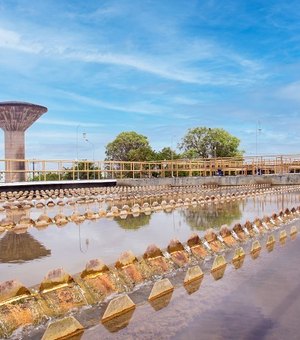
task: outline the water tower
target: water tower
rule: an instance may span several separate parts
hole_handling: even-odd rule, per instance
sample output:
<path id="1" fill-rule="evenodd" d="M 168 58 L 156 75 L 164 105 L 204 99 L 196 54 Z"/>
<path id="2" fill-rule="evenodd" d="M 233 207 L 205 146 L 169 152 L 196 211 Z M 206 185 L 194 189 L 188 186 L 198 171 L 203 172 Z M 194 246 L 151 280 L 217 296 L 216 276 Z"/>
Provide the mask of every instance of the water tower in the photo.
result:
<path id="1" fill-rule="evenodd" d="M 43 113 L 47 112 L 47 108 L 42 106 L 29 103 L 19 102 L 0 102 L 0 128 L 4 129 L 5 137 L 5 168 L 6 172 L 5 177 L 5 182 L 17 182 L 25 180 L 25 173 L 21 171 L 25 169 L 25 161 L 12 161 L 15 160 L 25 160 L 25 130 L 33 124 Z"/>

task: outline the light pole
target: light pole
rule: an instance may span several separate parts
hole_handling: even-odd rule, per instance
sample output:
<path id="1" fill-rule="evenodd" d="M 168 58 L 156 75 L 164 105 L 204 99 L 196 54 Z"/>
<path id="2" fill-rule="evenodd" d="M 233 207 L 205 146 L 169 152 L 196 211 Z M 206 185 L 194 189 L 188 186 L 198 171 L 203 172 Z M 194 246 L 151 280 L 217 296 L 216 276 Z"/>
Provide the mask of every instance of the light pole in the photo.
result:
<path id="1" fill-rule="evenodd" d="M 93 150 L 93 163 L 95 160 L 95 147 L 93 143 L 87 138 L 87 134 L 85 133 L 83 133 L 83 139 L 92 146 Z"/>
<path id="2" fill-rule="evenodd" d="M 261 134 L 262 129 L 260 123 L 260 121 L 257 121 L 256 126 L 256 157 L 258 154 L 258 139 L 260 132 Z"/>
<path id="3" fill-rule="evenodd" d="M 172 133 L 171 140 L 171 175 L 172 179 L 174 177 L 173 168 L 173 157 L 174 159 L 173 155 L 174 157 L 173 152 L 173 135 Z"/>
<path id="4" fill-rule="evenodd" d="M 76 130 L 76 153 L 77 169 L 77 180 L 81 179 L 79 177 L 79 142 L 78 137 L 79 127 L 82 125 L 77 125 Z"/>
<path id="5" fill-rule="evenodd" d="M 256 162 L 257 174 L 259 174 L 258 171 L 258 140 L 259 134 L 260 134 L 262 130 L 261 128 L 260 121 L 257 121 L 256 126 Z"/>
<path id="6" fill-rule="evenodd" d="M 86 142 L 92 146 L 93 154 L 93 166 L 96 166 L 94 165 L 95 159 L 95 148 L 94 144 L 90 141 L 89 140 L 87 137 L 87 134 L 85 133 L 83 133 L 83 138 Z M 95 180 L 95 167 L 94 169 L 93 176 Z"/>

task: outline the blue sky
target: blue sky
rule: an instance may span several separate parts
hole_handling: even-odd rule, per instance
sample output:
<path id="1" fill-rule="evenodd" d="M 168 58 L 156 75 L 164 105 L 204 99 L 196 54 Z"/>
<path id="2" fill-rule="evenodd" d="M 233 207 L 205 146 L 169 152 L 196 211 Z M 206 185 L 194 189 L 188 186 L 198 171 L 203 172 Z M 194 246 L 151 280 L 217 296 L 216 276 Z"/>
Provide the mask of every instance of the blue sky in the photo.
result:
<path id="1" fill-rule="evenodd" d="M 15 100 L 31 102 L 47 106 L 49 111 L 26 132 L 26 154 L 28 158 L 67 159 L 76 158 L 76 131 L 79 131 L 79 158 L 92 158 L 92 146 L 81 138 L 83 131 L 94 146 L 96 159 L 103 159 L 105 147 L 119 132 L 134 130 L 147 136 L 154 149 L 158 150 L 164 146 L 176 146 L 188 128 L 199 126 L 222 127 L 241 139 L 241 147 L 249 155 L 255 154 L 256 127 L 259 120 L 262 131 L 258 138 L 258 154 L 299 153 L 300 133 L 300 1 L 247 1 L 238 0 L 214 1 L 140 0 L 96 1 L 0 0 L 0 101 Z M 3 132 L 0 139 L 3 145 Z"/>

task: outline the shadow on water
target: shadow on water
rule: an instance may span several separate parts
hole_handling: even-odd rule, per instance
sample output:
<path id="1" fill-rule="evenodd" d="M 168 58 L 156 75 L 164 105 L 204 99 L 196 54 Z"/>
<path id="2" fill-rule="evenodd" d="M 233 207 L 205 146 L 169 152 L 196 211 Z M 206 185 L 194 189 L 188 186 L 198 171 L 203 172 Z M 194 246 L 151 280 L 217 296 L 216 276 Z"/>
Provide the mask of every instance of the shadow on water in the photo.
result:
<path id="1" fill-rule="evenodd" d="M 13 232 L 7 232 L 0 240 L 0 263 L 19 263 L 27 261 L 30 261 L 51 255 L 51 250 L 47 249 L 38 241 L 31 235 L 27 232 L 20 234 L 16 234 Z"/>
<path id="2" fill-rule="evenodd" d="M 234 220 L 238 220 L 242 217 L 242 213 L 240 207 L 240 202 L 231 202 L 224 205 L 211 205 L 199 208 L 199 206 L 195 207 L 191 207 L 188 209 L 181 210 L 180 213 L 184 218 L 186 222 L 192 230 L 204 230 L 225 224 L 230 225 Z"/>

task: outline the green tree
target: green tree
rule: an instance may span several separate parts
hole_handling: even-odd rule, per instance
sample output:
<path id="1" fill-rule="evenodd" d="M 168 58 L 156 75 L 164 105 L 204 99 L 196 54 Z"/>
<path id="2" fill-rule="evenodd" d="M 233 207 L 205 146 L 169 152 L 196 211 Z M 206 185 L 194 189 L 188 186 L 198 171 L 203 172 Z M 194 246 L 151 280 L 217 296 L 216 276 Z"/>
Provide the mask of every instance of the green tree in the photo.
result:
<path id="1" fill-rule="evenodd" d="M 113 141 L 107 144 L 105 154 L 106 152 L 106 160 L 123 161 L 145 161 L 154 159 L 155 154 L 150 145 L 147 137 L 143 135 L 137 133 L 133 131 L 128 132 L 123 132 L 118 135 Z"/>
<path id="2" fill-rule="evenodd" d="M 95 166 L 96 165 L 92 162 L 78 162 L 75 166 L 73 171 L 73 168 L 65 168 L 66 172 L 64 174 L 63 178 L 64 180 L 83 179 L 81 180 L 88 179 L 98 179 L 98 174 L 97 170 L 99 170 L 99 168 Z M 88 172 L 89 170 L 89 174 L 88 176 Z"/>
<path id="3" fill-rule="evenodd" d="M 240 156 L 244 153 L 239 149 L 240 140 L 236 137 L 232 135 L 224 129 L 218 128 L 197 127 L 188 130 L 187 134 L 183 137 L 182 141 L 179 145 L 179 148 L 184 151 L 183 156 L 189 158 L 195 158 L 202 157 L 200 158 L 221 157 L 231 157 Z"/>
<path id="4" fill-rule="evenodd" d="M 182 156 L 181 155 L 177 153 L 169 147 L 164 147 L 163 149 L 157 152 L 156 151 L 155 158 L 157 160 L 169 160 L 174 159 L 172 160 L 178 159 Z"/>
<path id="5" fill-rule="evenodd" d="M 43 180 L 50 181 L 54 181 L 59 180 L 59 175 L 58 173 L 54 173 L 50 172 L 45 174 L 41 173 L 38 175 L 34 175 L 31 180 L 34 181 L 45 181 Z M 64 175 L 61 175 L 61 179 L 63 176 Z"/>

